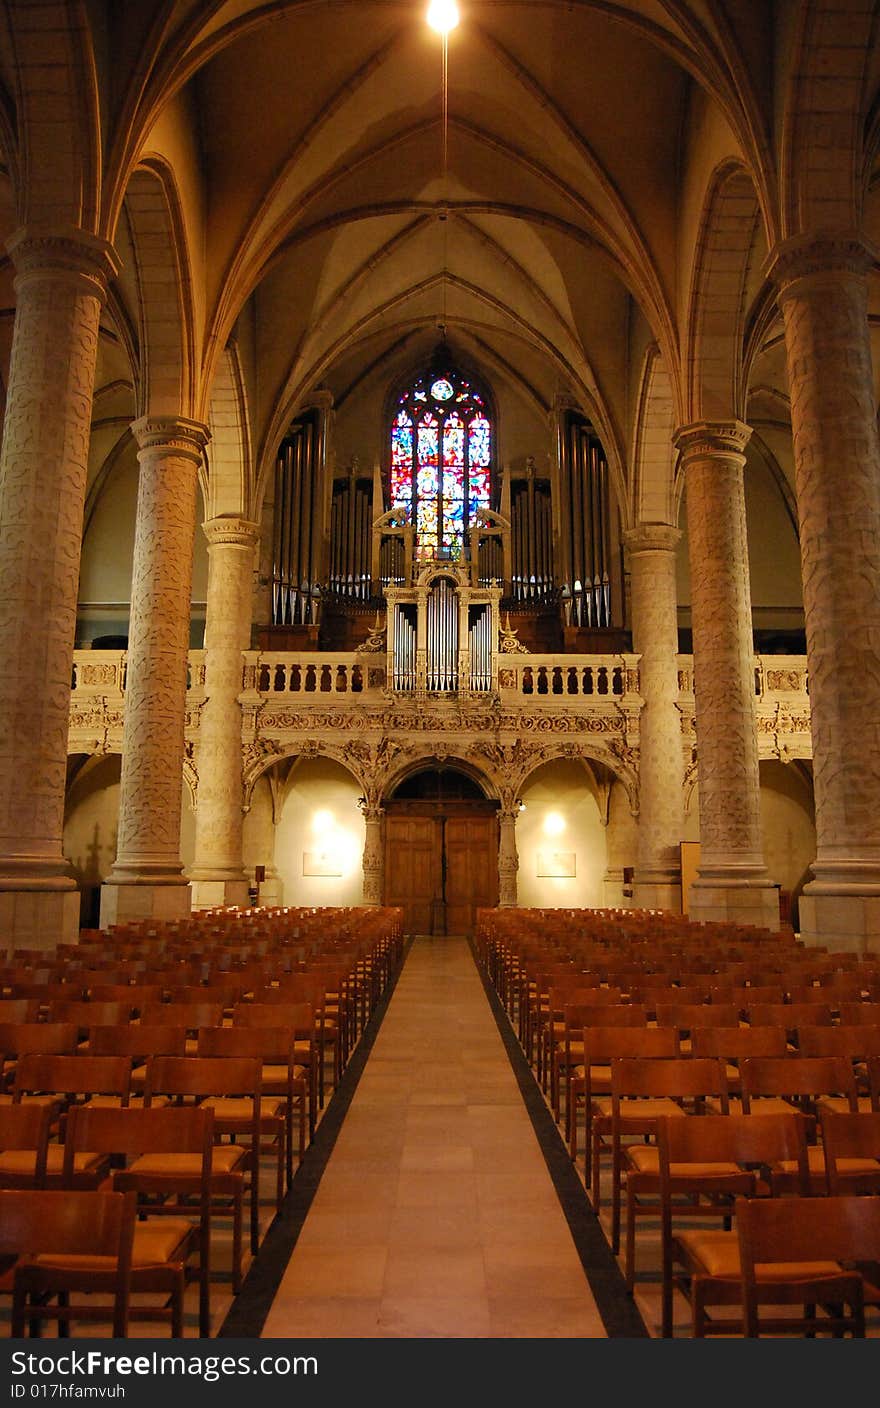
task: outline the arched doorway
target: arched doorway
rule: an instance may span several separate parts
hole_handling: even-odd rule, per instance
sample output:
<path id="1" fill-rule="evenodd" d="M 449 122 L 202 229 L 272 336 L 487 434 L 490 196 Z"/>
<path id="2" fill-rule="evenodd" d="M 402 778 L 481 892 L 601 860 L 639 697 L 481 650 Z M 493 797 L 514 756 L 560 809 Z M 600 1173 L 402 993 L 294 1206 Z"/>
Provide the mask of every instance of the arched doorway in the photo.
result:
<path id="1" fill-rule="evenodd" d="M 498 803 L 487 798 L 473 778 L 453 767 L 435 767 L 408 775 L 385 802 L 385 904 L 403 907 L 405 933 L 436 934 L 473 934 L 476 908 L 498 904 Z"/>

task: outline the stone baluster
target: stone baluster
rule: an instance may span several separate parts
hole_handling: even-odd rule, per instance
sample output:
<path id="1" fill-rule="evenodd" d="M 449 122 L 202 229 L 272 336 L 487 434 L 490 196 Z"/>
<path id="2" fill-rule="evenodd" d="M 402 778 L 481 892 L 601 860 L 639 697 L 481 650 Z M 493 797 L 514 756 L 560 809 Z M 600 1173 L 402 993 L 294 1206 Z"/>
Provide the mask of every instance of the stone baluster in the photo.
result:
<path id="1" fill-rule="evenodd" d="M 680 713 L 678 708 L 676 562 L 676 548 L 681 536 L 678 530 L 663 523 L 645 523 L 623 535 L 629 563 L 634 651 L 640 653 L 639 688 L 643 703 L 639 718 L 640 759 L 638 844 L 633 893 L 635 906 L 681 911 L 680 843 L 683 832 L 683 763 Z"/>
<path id="2" fill-rule="evenodd" d="M 15 269 L 16 306 L 0 460 L 0 647 L 3 665 L 0 675 L 0 936 L 11 946 L 53 948 L 60 940 L 75 941 L 79 928 L 79 896 L 62 851 L 70 699 L 84 505 L 100 312 L 117 265 L 111 246 L 81 230 L 24 227 L 7 244 Z"/>
<path id="3" fill-rule="evenodd" d="M 880 509 L 880 454 L 868 314 L 867 272 L 878 257 L 856 233 L 791 239 L 774 250 L 769 268 L 784 321 L 790 395 L 807 647 L 817 839 L 813 876 L 799 899 L 800 932 L 804 941 L 857 950 L 880 950 Z"/>
<path id="4" fill-rule="evenodd" d="M 205 638 L 205 701 L 200 718 L 197 755 L 198 784 L 194 863 L 190 873 L 193 909 L 248 904 L 248 880 L 243 864 L 242 716 L 240 700 L 243 684 L 243 653 L 249 648 L 255 548 L 259 539 L 259 525 L 236 516 L 220 516 L 203 524 L 209 559 Z"/>
<path id="5" fill-rule="evenodd" d="M 191 579 L 196 510 L 197 473 L 208 436 L 206 427 L 183 418 L 146 416 L 131 426 L 139 445 L 140 474 L 135 541 L 117 858 L 101 894 L 101 925 L 143 918 L 176 919 L 190 912 L 190 892 L 180 858 L 181 794 L 191 606 Z"/>
<path id="6" fill-rule="evenodd" d="M 690 889 L 689 915 L 696 920 L 728 920 L 775 929 L 779 927 L 778 892 L 770 881 L 763 859 L 759 788 L 750 591 L 743 476 L 750 427 L 736 421 L 725 423 L 699 423 L 680 428 L 675 438 L 685 472 L 692 593 L 692 615 L 701 853 L 697 879 Z"/>
<path id="7" fill-rule="evenodd" d="M 361 807 L 365 822 L 365 842 L 363 852 L 363 903 L 367 906 L 381 906 L 384 887 L 384 849 L 382 841 L 382 819 L 384 812 L 380 805 L 366 801 Z"/>

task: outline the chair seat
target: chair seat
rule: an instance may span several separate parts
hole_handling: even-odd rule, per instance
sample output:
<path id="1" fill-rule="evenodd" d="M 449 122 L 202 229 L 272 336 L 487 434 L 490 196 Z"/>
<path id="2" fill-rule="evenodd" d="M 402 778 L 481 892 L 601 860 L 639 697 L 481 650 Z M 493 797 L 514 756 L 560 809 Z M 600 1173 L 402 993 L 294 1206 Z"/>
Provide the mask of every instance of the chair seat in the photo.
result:
<path id="1" fill-rule="evenodd" d="M 252 1117 L 252 1101 L 245 1097 L 210 1097 L 201 1103 L 206 1108 L 212 1108 L 215 1112 L 215 1129 L 225 1121 L 233 1121 L 239 1124 L 248 1124 Z M 260 1111 L 260 1118 L 273 1121 L 283 1118 L 286 1112 L 286 1102 L 277 1096 L 272 1095 L 261 1098 L 259 1103 Z"/>
<path id="2" fill-rule="evenodd" d="M 288 1073 L 288 1068 L 286 1064 L 279 1064 L 267 1063 L 262 1066 L 261 1077 L 261 1084 L 265 1093 L 283 1093 L 287 1091 Z M 295 1082 L 303 1078 L 308 1074 L 306 1065 L 293 1065 L 293 1078 Z"/>
<path id="3" fill-rule="evenodd" d="M 691 1264 L 698 1264 L 701 1271 L 709 1276 L 739 1282 L 741 1278 L 741 1265 L 737 1232 L 686 1230 L 677 1234 L 675 1239 L 680 1248 L 687 1251 Z M 819 1260 L 809 1262 L 785 1263 L 761 1263 L 756 1268 L 757 1280 L 767 1282 L 811 1279 L 824 1277 L 837 1278 L 841 1273 L 841 1266 L 835 1261 Z"/>
<path id="4" fill-rule="evenodd" d="M 18 1176 L 33 1174 L 35 1168 L 36 1154 L 34 1150 L 8 1150 L 0 1154 L 0 1174 L 14 1174 Z M 103 1154 L 80 1151 L 74 1155 L 73 1165 L 75 1173 L 85 1173 L 100 1167 L 105 1158 Z M 56 1144 L 48 1144 L 46 1169 L 48 1174 L 59 1175 L 63 1172 L 64 1151 L 63 1146 Z"/>
<path id="5" fill-rule="evenodd" d="M 99 1095 L 91 1097 L 88 1101 L 84 1102 L 87 1107 L 110 1108 L 117 1108 L 122 1104 L 121 1097 L 112 1095 Z M 159 1095 L 154 1095 L 151 1101 L 151 1107 L 155 1109 L 168 1105 L 170 1097 Z M 128 1102 L 130 1108 L 142 1108 L 144 1103 L 144 1095 L 131 1095 Z"/>
<path id="6" fill-rule="evenodd" d="M 194 1230 L 195 1224 L 185 1219 L 172 1218 L 164 1219 L 153 1219 L 136 1223 L 134 1237 L 132 1255 L 132 1264 L 133 1268 L 162 1263 L 172 1260 L 178 1250 Z"/>
<path id="7" fill-rule="evenodd" d="M 686 1113 L 678 1103 L 670 1097 L 659 1096 L 653 1097 L 627 1099 L 621 1102 L 621 1122 L 624 1129 L 631 1127 L 639 1132 L 643 1124 L 660 1116 L 677 1116 L 686 1117 Z M 612 1100 L 610 1096 L 594 1100 L 594 1112 L 601 1118 L 612 1119 Z"/>
<path id="8" fill-rule="evenodd" d="M 824 1111 L 828 1113 L 850 1113 L 849 1103 L 845 1097 L 835 1096 L 819 1096 L 816 1101 L 816 1107 L 818 1111 Z M 858 1110 L 862 1113 L 870 1113 L 872 1109 L 870 1097 L 860 1096 L 858 1100 Z"/>
<path id="9" fill-rule="evenodd" d="M 158 1153 L 141 1155 L 132 1161 L 128 1171 L 132 1173 L 174 1177 L 189 1176 L 198 1179 L 201 1175 L 202 1155 L 195 1153 Z M 215 1146 L 212 1152 L 212 1174 L 221 1174 L 235 1172 L 248 1155 L 248 1149 L 243 1146 L 226 1144 Z"/>
<path id="10" fill-rule="evenodd" d="M 751 1100 L 751 1113 L 762 1114 L 795 1114 L 800 1113 L 792 1103 L 779 1096 L 765 1096 Z M 706 1114 L 720 1115 L 724 1113 L 718 1100 L 710 1097 L 706 1101 Z M 729 1113 L 738 1115 L 743 1113 L 741 1101 L 731 1099 Z"/>
<path id="11" fill-rule="evenodd" d="M 670 1163 L 670 1173 L 672 1177 L 691 1178 L 701 1177 L 712 1178 L 733 1176 L 738 1177 L 743 1175 L 743 1170 L 733 1161 Z M 659 1151 L 655 1145 L 637 1145 L 627 1149 L 627 1159 L 632 1169 L 639 1173 L 659 1175 Z"/>

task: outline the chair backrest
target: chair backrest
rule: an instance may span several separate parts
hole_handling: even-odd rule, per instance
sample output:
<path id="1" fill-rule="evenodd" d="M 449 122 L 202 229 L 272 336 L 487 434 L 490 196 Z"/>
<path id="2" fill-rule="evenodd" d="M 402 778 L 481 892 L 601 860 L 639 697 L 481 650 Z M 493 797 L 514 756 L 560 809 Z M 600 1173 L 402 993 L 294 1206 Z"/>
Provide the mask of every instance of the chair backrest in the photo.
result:
<path id="1" fill-rule="evenodd" d="M 136 1022 L 113 1026 L 90 1026 L 88 1033 L 88 1049 L 90 1055 L 124 1055 L 134 1059 L 143 1060 L 152 1055 L 184 1055 L 186 1051 L 186 1028 Z"/>
<path id="2" fill-rule="evenodd" d="M 777 1295 L 783 1300 L 785 1286 L 798 1283 L 804 1273 L 798 1274 L 796 1263 L 880 1261 L 880 1195 L 737 1199 L 735 1209 L 742 1274 L 745 1334 L 752 1338 L 760 1333 L 760 1300 L 762 1293 L 756 1268 L 765 1263 L 787 1264 L 791 1269 L 789 1278 L 774 1279 Z"/>
<path id="3" fill-rule="evenodd" d="M 586 1027 L 600 1026 L 605 1027 L 611 1026 L 632 1028 L 646 1026 L 648 1019 L 648 1008 L 643 1004 L 597 1005 L 590 1002 L 573 1004 L 564 1008 L 563 1017 L 570 1034 Z"/>
<path id="4" fill-rule="evenodd" d="M 780 984 L 750 983 L 744 991 L 743 1003 L 750 1008 L 754 1004 L 761 1004 L 774 1005 L 783 1003 L 785 995 L 784 985 Z"/>
<path id="5" fill-rule="evenodd" d="M 65 1022 L 28 1022 L 23 1024 L 11 1023 L 0 1023 L 0 1055 L 5 1059 L 17 1058 L 29 1052 L 39 1052 L 50 1054 L 72 1053 L 76 1050 L 78 1039 L 78 1030 L 75 1023 Z"/>
<path id="6" fill-rule="evenodd" d="M 228 1095 L 253 1097 L 258 1112 L 261 1075 L 261 1061 L 252 1057 L 155 1056 L 148 1059 L 145 1086 L 145 1104 L 149 1106 L 153 1095 L 157 1094 L 197 1098 Z"/>
<path id="7" fill-rule="evenodd" d="M 82 1001 L 53 1000 L 48 1005 L 48 1021 L 75 1022 L 81 1035 L 92 1025 L 101 1025 L 106 1026 L 129 1022 L 131 1014 L 131 1006 L 129 1002 L 116 1000 L 102 1001 Z"/>
<path id="8" fill-rule="evenodd" d="M 692 1032 L 692 1051 L 694 1056 L 712 1056 L 721 1057 L 729 1061 L 736 1061 L 748 1056 L 784 1056 L 787 1049 L 786 1030 L 777 1026 L 765 1026 L 743 1027 L 737 1025 L 720 1027 L 695 1027 Z"/>
<path id="9" fill-rule="evenodd" d="M 183 1027 L 190 1033 L 194 1035 L 200 1027 L 220 1025 L 223 1018 L 223 1005 L 219 1002 L 208 1002 L 174 1003 L 145 1003 L 141 1013 L 141 1022 L 146 1025 L 161 1025 Z"/>
<path id="10" fill-rule="evenodd" d="M 21 998 L 0 998 L 0 1025 L 28 1023 L 33 1023 L 37 1021 L 41 1004 L 37 998 Z"/>
<path id="11" fill-rule="evenodd" d="M 49 1105 L 35 1103 L 25 1103 L 0 1104 L 0 1152 L 31 1150 L 35 1155 L 33 1171 L 27 1174 L 28 1185 L 40 1189 L 45 1181 L 47 1157 L 52 1111 Z"/>
<path id="12" fill-rule="evenodd" d="M 257 1057 L 262 1062 L 295 1065 L 294 1047 L 295 1035 L 289 1026 L 263 1027 L 240 1026 L 208 1028 L 199 1030 L 197 1055 L 208 1057 Z"/>
<path id="13" fill-rule="evenodd" d="M 852 1110 L 857 1110 L 857 1093 L 854 1070 L 851 1061 L 842 1057 L 809 1057 L 798 1055 L 777 1057 L 746 1057 L 741 1064 L 743 1113 L 750 1113 L 752 1099 L 762 1096 L 797 1097 L 814 1097 L 820 1095 L 841 1095 L 846 1097 Z"/>
<path id="14" fill-rule="evenodd" d="M 66 1183 L 72 1178 L 76 1152 L 85 1151 L 133 1158 L 146 1153 L 201 1153 L 209 1175 L 211 1170 L 214 1121 L 214 1109 L 198 1105 L 142 1107 L 83 1106 L 74 1107 L 69 1114 L 65 1140 L 64 1173 Z"/>
<path id="15" fill-rule="evenodd" d="M 657 1140 L 660 1153 L 661 1177 L 682 1164 L 702 1165 L 736 1163 L 745 1166 L 771 1166 L 786 1161 L 796 1162 L 800 1193 L 806 1195 L 809 1190 L 809 1170 L 807 1150 L 807 1122 L 803 1116 L 793 1113 L 705 1115 L 698 1119 L 659 1118 L 657 1122 Z"/>
<path id="16" fill-rule="evenodd" d="M 49 1055 L 41 1053 L 28 1053 L 20 1057 L 16 1067 L 13 1088 L 13 1100 L 18 1103 L 28 1093 L 50 1093 L 71 1097 L 101 1094 L 118 1095 L 124 1104 L 128 1102 L 130 1086 L 131 1064 L 126 1056 L 97 1056 L 89 1054 L 69 1055 Z"/>
<path id="17" fill-rule="evenodd" d="M 55 1256 L 60 1260 L 75 1257 L 89 1258 L 104 1257 L 113 1259 L 114 1266 L 100 1271 L 83 1268 L 81 1279 L 87 1289 L 91 1280 L 96 1289 L 112 1279 L 113 1293 L 112 1323 L 114 1339 L 127 1336 L 131 1264 L 136 1208 L 135 1195 L 103 1191 L 82 1191 L 10 1190 L 0 1190 L 0 1254 L 19 1257 L 13 1272 L 13 1306 L 12 1335 L 23 1335 L 26 1320 L 48 1313 L 45 1307 L 25 1307 L 19 1298 L 27 1288 L 39 1292 L 51 1289 Z"/>
<path id="18" fill-rule="evenodd" d="M 880 1025 L 880 1002 L 870 1001 L 847 1001 L 839 1003 L 838 1010 L 838 1017 L 840 1025 Z"/>
<path id="19" fill-rule="evenodd" d="M 658 1002 L 656 1009 L 656 1021 L 659 1026 L 674 1025 L 680 1033 L 690 1032 L 699 1027 L 731 1027 L 736 1025 L 738 1017 L 738 1008 L 732 1004 L 685 1004 L 674 1002 L 667 1004 Z"/>
<path id="20" fill-rule="evenodd" d="M 626 1057 L 613 1059 L 611 1065 L 612 1115 L 616 1114 L 627 1097 L 667 1096 L 674 1098 L 692 1099 L 706 1096 L 719 1097 L 726 1112 L 728 1097 L 728 1090 L 723 1060 L 715 1058 L 700 1058 L 691 1056 L 658 1058 Z"/>
<path id="21" fill-rule="evenodd" d="M 794 1033 L 802 1025 L 821 1025 L 830 1026 L 832 1022 L 832 1010 L 829 1003 L 811 1002 L 806 1004 L 754 1003 L 747 1001 L 745 1009 L 750 1024 L 757 1026 L 778 1025 L 789 1033 Z"/>
<path id="22" fill-rule="evenodd" d="M 828 1190 L 830 1194 L 859 1191 L 880 1192 L 880 1112 L 835 1112 L 822 1110 L 820 1120 Z M 857 1189 L 852 1188 L 852 1174 L 848 1173 L 844 1184 L 844 1170 L 838 1161 L 847 1159 L 877 1160 L 876 1170 L 859 1170 L 856 1175 L 865 1186 Z"/>
<path id="23" fill-rule="evenodd" d="M 122 982 L 113 983 L 105 982 L 102 980 L 90 986 L 89 995 L 91 1002 L 115 1001 L 125 1003 L 131 1014 L 140 1014 L 145 1003 L 156 1003 L 162 1000 L 163 989 L 161 984 L 129 984 Z"/>
<path id="24" fill-rule="evenodd" d="M 798 1048 L 801 1055 L 814 1057 L 827 1056 L 839 1056 L 854 1060 L 864 1060 L 870 1056 L 880 1056 L 880 1026 L 853 1025 L 834 1027 L 818 1026 L 814 1027 L 804 1026 L 798 1028 Z"/>
<path id="25" fill-rule="evenodd" d="M 638 1057 L 654 1059 L 675 1057 L 678 1053 L 678 1038 L 674 1028 L 596 1026 L 583 1028 L 584 1056 L 585 1066 L 607 1065 L 622 1057 Z"/>
<path id="26" fill-rule="evenodd" d="M 273 1003 L 255 1003 L 244 1002 L 235 1004 L 232 1015 L 233 1026 L 260 1027 L 274 1027 L 283 1026 L 292 1030 L 299 1039 L 306 1038 L 311 1039 L 315 1028 L 315 1011 L 312 1004 L 303 1002 Z"/>

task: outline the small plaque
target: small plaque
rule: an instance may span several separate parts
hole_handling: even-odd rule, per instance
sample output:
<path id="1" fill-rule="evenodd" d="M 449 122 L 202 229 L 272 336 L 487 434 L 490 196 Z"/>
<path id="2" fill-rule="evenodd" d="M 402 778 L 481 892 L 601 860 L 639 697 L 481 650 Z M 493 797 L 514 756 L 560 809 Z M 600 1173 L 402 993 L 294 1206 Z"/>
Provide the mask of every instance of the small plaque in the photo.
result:
<path id="1" fill-rule="evenodd" d="M 576 874 L 576 853 L 549 849 L 538 851 L 536 862 L 536 873 L 538 877 L 565 878 L 574 878 Z"/>
<path id="2" fill-rule="evenodd" d="M 341 877 L 343 872 L 339 860 L 333 855 L 322 852 L 303 852 L 302 861 L 302 872 L 303 876 L 324 877 Z"/>

